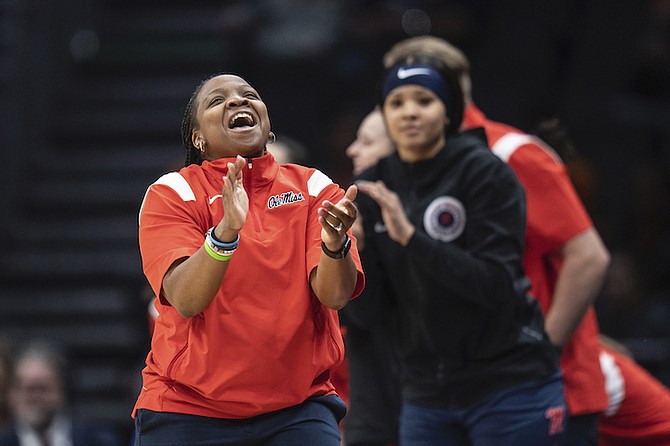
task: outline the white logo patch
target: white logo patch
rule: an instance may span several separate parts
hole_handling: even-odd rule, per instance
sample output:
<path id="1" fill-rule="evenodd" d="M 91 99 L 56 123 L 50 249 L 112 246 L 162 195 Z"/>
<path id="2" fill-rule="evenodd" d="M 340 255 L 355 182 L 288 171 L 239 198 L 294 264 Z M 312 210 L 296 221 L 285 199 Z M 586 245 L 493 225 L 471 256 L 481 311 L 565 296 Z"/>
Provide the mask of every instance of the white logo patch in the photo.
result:
<path id="1" fill-rule="evenodd" d="M 421 75 L 430 75 L 431 71 L 426 68 L 408 68 L 410 69 L 402 68 L 398 68 L 397 75 L 398 79 L 405 79 L 412 76 Z"/>
<path id="2" fill-rule="evenodd" d="M 268 200 L 268 209 L 272 209 L 280 206 L 297 202 L 305 200 L 302 192 L 296 193 L 292 191 L 283 192 L 283 193 L 272 196 Z"/>
<path id="3" fill-rule="evenodd" d="M 426 231 L 430 237 L 445 242 L 449 242 L 454 240 L 462 234 L 465 228 L 466 220 L 466 213 L 463 204 L 455 198 L 450 196 L 439 197 L 432 201 L 425 211 L 423 221 Z"/>

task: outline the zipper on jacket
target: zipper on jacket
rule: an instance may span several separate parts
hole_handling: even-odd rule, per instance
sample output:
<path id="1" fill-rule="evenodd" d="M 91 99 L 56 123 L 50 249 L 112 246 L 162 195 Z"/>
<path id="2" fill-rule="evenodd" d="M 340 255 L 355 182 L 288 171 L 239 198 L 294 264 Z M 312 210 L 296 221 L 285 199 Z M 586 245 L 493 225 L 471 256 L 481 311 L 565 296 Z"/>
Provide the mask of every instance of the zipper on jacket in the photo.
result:
<path id="1" fill-rule="evenodd" d="M 166 370 L 166 376 L 170 379 L 174 380 L 174 377 L 172 376 L 172 372 L 176 364 L 176 363 L 185 352 L 188 346 L 188 340 L 184 345 L 175 355 L 168 365 L 167 369 Z"/>
<path id="2" fill-rule="evenodd" d="M 252 158 L 247 158 L 247 163 L 249 171 L 249 174 L 244 176 L 245 189 L 247 193 L 249 205 L 249 212 L 248 217 L 250 218 L 253 229 L 255 233 L 260 232 L 260 225 L 253 209 L 254 209 L 252 195 L 251 195 L 253 188 L 253 179 L 252 166 L 253 168 Z"/>
<path id="3" fill-rule="evenodd" d="M 408 197 L 407 204 L 403 207 L 410 221 L 415 209 L 417 206 L 417 196 L 416 185 L 414 179 L 414 166 L 410 164 L 407 167 L 407 185 Z"/>

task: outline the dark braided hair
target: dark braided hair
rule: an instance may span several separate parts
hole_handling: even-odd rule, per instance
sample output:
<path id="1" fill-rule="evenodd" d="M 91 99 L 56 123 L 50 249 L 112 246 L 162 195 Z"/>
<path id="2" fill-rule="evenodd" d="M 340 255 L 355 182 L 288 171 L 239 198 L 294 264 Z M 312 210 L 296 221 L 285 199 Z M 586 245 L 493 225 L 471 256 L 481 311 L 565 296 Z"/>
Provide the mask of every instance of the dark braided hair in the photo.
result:
<path id="1" fill-rule="evenodd" d="M 196 99 L 205 83 L 215 76 L 210 76 L 198 85 L 192 94 L 186 106 L 182 121 L 181 132 L 182 144 L 186 150 L 185 167 L 194 164 L 200 165 L 203 161 L 200 150 L 193 145 L 192 136 L 195 125 L 196 115 Z"/>

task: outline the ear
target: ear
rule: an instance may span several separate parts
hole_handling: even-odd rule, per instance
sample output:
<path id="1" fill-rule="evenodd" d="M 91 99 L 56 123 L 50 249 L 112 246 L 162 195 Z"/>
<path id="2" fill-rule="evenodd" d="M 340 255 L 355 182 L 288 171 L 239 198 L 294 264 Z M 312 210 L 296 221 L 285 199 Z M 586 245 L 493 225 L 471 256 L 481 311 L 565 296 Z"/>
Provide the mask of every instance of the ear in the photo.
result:
<path id="1" fill-rule="evenodd" d="M 204 146 L 204 139 L 201 134 L 197 131 L 192 132 L 192 142 L 194 147 L 201 150 L 201 146 Z"/>

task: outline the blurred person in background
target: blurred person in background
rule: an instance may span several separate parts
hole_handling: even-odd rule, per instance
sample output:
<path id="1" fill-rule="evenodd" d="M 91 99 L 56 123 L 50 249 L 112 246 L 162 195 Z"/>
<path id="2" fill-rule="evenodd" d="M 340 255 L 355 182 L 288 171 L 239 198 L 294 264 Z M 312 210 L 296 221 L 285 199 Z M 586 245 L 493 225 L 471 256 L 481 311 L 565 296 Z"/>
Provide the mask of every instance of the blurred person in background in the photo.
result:
<path id="1" fill-rule="evenodd" d="M 277 135 L 276 141 L 273 142 L 268 149 L 279 164 L 285 164 L 289 163 L 303 165 L 307 165 L 309 161 L 309 153 L 306 147 L 300 142 L 293 138 L 283 135 Z"/>
<path id="2" fill-rule="evenodd" d="M 9 393 L 13 372 L 13 357 L 9 341 L 0 338 L 0 431 L 10 425 L 11 418 L 9 400 Z"/>
<path id="3" fill-rule="evenodd" d="M 530 286 L 521 266 L 525 212 L 524 193 L 512 170 L 490 152 L 480 132 L 459 133 L 464 104 L 461 87 L 455 75 L 436 58 L 424 57 L 388 68 L 383 78 L 381 100 L 386 127 L 398 150 L 358 176 L 356 183 L 361 191 L 357 200 L 365 234 L 363 257 L 372 256 L 374 262 L 365 265 L 368 282 L 364 297 L 381 296 L 395 302 L 399 329 L 388 337 L 398 336 L 398 350 L 402 365 L 402 406 L 400 420 L 400 445 L 552 445 L 560 443 L 565 425 L 566 410 L 557 354 L 544 330 L 542 313 L 537 302 L 527 292 Z"/>
<path id="4" fill-rule="evenodd" d="M 368 168 L 376 164 L 378 160 L 393 153 L 395 150 L 393 143 L 388 136 L 380 108 L 377 107 L 363 118 L 359 126 L 355 139 L 347 148 L 345 152 L 350 159 L 353 165 L 353 174 L 358 175 Z"/>
<path id="5" fill-rule="evenodd" d="M 605 376 L 609 405 L 600 418 L 599 429 L 599 446 L 657 446 L 670 444 L 670 390 L 662 383 L 636 362 L 627 348 L 618 342 L 605 336 L 601 336 L 600 364 Z"/>
<path id="6" fill-rule="evenodd" d="M 0 434 L 0 446 L 118 446 L 122 444 L 119 434 L 110 426 L 98 421 L 86 420 L 73 416 L 69 410 L 67 394 L 68 370 L 65 355 L 58 346 L 41 340 L 35 340 L 22 347 L 16 354 L 14 371 L 10 393 L 11 408 L 13 416 L 13 423 L 11 427 Z"/>
<path id="7" fill-rule="evenodd" d="M 389 340 L 389 333 L 396 332 L 394 307 L 391 299 L 382 299 L 367 295 L 362 299 L 356 299 L 340 311 L 342 322 L 346 329 L 345 365 L 348 371 L 349 409 L 343 421 L 344 435 L 347 446 L 376 446 L 397 444 L 398 416 L 400 411 L 399 362 L 393 343 Z M 374 165 L 381 159 L 395 152 L 395 146 L 388 135 L 380 107 L 375 107 L 360 123 L 355 140 L 346 148 L 346 154 L 352 161 L 354 176 L 358 175 Z M 357 219 L 352 229 L 359 242 L 359 250 L 364 251 L 364 240 L 361 219 Z M 363 267 L 370 281 L 370 274 L 375 270 L 365 267 L 372 257 L 368 254 L 362 256 Z"/>
<path id="8" fill-rule="evenodd" d="M 235 74 L 220 74 L 204 80 L 194 91 L 185 109 L 181 136 L 186 152 L 185 168 L 165 175 L 148 187 L 140 211 L 139 240 L 144 272 L 156 297 L 158 311 L 140 393 L 134 409 L 136 444 L 144 446 L 172 444 L 263 445 L 298 444 L 340 445 L 339 421 L 347 410 L 331 381 L 331 372 L 342 362 L 344 351 L 337 311 L 360 293 L 365 284 L 354 237 L 348 234 L 358 212 L 353 203 L 358 190 L 353 185 L 345 191 L 317 169 L 277 162 L 265 146 L 275 139 L 265 101 L 248 82 Z"/>
<path id="9" fill-rule="evenodd" d="M 527 215 L 523 267 L 531 282 L 531 293 L 540 303 L 545 315 L 545 328 L 553 345 L 561 351 L 561 365 L 570 415 L 567 434 L 567 445 L 596 445 L 598 418 L 607 405 L 603 376 L 599 366 L 599 334 L 593 303 L 603 283 L 610 256 L 573 186 L 566 167 L 551 147 L 538 138 L 504 124 L 489 120 L 472 100 L 469 61 L 460 50 L 445 40 L 430 35 L 403 40 L 393 47 L 384 55 L 384 65 L 388 66 L 422 56 L 431 56 L 443 61 L 458 77 L 463 90 L 466 105 L 463 122 L 463 129 L 483 128 L 492 151 L 512 168 L 525 189 L 527 204 Z"/>

